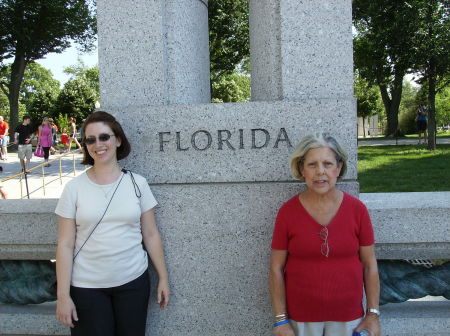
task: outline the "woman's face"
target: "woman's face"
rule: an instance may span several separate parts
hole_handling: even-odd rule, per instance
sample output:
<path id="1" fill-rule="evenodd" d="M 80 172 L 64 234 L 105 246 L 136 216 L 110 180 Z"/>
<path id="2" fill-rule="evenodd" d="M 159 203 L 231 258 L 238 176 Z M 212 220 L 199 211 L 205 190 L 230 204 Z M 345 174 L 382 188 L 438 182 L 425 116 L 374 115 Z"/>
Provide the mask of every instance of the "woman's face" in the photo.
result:
<path id="1" fill-rule="evenodd" d="M 47 125 L 49 123 L 49 119 L 48 118 L 44 118 L 43 121 L 43 123 Z"/>
<path id="2" fill-rule="evenodd" d="M 104 164 L 117 162 L 117 157 L 116 155 L 117 149 L 121 144 L 120 138 L 116 137 L 113 132 L 111 128 L 106 124 L 102 122 L 95 122 L 87 125 L 85 131 L 86 147 L 90 155 L 93 159 L 95 164 Z M 96 140 L 92 144 L 88 144 L 89 140 Z M 109 139 L 105 140 L 107 139 L 109 135 Z"/>
<path id="3" fill-rule="evenodd" d="M 305 180 L 308 189 L 319 194 L 325 194 L 334 189 L 342 167 L 342 162 L 337 162 L 335 154 L 329 147 L 321 147 L 309 150 L 306 155 L 303 166 L 300 170 Z"/>

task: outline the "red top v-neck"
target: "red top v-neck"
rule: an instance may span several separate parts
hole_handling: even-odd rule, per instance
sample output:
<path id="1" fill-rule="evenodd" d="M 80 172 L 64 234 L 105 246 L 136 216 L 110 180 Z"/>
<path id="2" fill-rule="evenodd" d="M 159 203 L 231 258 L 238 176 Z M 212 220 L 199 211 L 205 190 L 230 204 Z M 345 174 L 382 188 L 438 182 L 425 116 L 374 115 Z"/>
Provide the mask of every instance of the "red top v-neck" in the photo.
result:
<path id="1" fill-rule="evenodd" d="M 336 214 L 327 226 L 328 234 L 329 256 L 325 257 L 321 252 L 321 245 L 323 241 L 318 234 L 323 227 L 305 210 L 297 195 L 292 198 L 281 207 L 276 219 L 272 242 L 272 249 L 287 250 L 288 254 L 285 270 L 285 278 L 287 309 L 290 318 L 298 322 L 345 321 L 351 321 L 363 316 L 362 298 L 363 292 L 363 270 L 359 255 L 359 246 L 369 246 L 374 244 L 374 234 L 369 215 L 367 209 L 363 203 L 345 192 L 342 202 Z"/>

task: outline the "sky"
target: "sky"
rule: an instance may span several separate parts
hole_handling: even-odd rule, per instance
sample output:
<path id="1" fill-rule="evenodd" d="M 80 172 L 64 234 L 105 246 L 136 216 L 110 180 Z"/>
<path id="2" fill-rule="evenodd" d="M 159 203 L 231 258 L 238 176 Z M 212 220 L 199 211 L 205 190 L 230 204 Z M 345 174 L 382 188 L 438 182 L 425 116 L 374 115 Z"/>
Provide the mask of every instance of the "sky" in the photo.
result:
<path id="1" fill-rule="evenodd" d="M 93 51 L 94 52 L 81 54 L 75 49 L 77 48 L 73 46 L 63 51 L 65 52 L 59 54 L 55 53 L 50 53 L 45 56 L 45 58 L 35 61 L 52 72 L 54 78 L 59 81 L 62 88 L 63 84 L 69 80 L 69 76 L 63 72 L 64 68 L 74 65 L 78 64 L 78 59 L 81 59 L 88 67 L 92 67 L 98 64 L 98 48 Z"/>

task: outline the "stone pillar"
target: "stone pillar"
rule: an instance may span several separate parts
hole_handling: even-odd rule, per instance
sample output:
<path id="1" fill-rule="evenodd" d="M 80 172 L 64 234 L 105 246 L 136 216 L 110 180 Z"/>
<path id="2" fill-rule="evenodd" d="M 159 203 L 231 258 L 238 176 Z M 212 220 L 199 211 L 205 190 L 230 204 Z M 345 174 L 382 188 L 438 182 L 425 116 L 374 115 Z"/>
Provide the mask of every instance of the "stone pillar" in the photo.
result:
<path id="1" fill-rule="evenodd" d="M 313 0 L 250 0 L 250 36 L 252 75 L 252 101 L 287 100 L 294 100 L 317 98 L 342 98 L 351 99 L 353 95 L 353 69 L 351 19 L 351 0 L 332 0 L 320 2 Z"/>
<path id="2" fill-rule="evenodd" d="M 283 0 L 255 0 L 251 2 L 253 81 L 255 103 L 197 104 L 203 100 L 192 100 L 180 83 L 187 83 L 184 70 L 192 79 L 197 72 L 193 64 L 195 52 L 206 47 L 201 35 L 197 42 L 187 29 L 177 29 L 185 23 L 197 23 L 196 10 L 207 12 L 200 0 L 140 0 L 125 2 L 100 0 L 98 5 L 102 105 L 120 120 L 131 143 L 132 153 L 120 164 L 146 177 L 159 203 L 156 213 L 157 221 L 164 243 L 172 293 L 170 308 L 162 312 L 154 302 L 154 285 L 149 310 L 148 335 L 172 336 L 241 335 L 272 335 L 270 298 L 267 279 L 273 223 L 279 207 L 305 187 L 292 178 L 289 171 L 288 159 L 300 139 L 307 134 L 319 131 L 332 133 L 349 152 L 348 171 L 345 181 L 338 183 L 340 188 L 354 195 L 358 193 L 356 179 L 356 132 L 355 105 L 351 89 L 351 44 L 345 43 L 351 36 L 350 0 L 328 2 L 319 11 L 315 11 L 311 1 Z M 329 25 L 336 25 L 345 36 L 329 31 Z M 341 63 L 335 59 L 342 55 L 350 56 Z"/>
<path id="3" fill-rule="evenodd" d="M 188 0 L 184 1 L 170 0 L 139 0 L 133 1 L 97 0 L 98 12 L 99 46 L 99 60 L 102 108 L 151 104 L 158 105 L 204 103 L 210 102 L 209 66 L 209 50 L 207 0 Z"/>

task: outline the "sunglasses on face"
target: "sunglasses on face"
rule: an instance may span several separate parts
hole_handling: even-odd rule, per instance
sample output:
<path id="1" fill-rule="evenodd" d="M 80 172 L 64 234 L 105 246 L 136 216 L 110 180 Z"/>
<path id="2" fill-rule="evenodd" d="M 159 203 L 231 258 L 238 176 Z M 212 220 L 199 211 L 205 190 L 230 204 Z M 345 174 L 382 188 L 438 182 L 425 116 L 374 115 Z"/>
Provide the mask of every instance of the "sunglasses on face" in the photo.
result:
<path id="1" fill-rule="evenodd" d="M 109 140 L 111 136 L 115 136 L 116 135 L 112 134 L 103 133 L 98 136 L 99 143 L 100 142 L 105 142 Z M 95 143 L 96 143 L 97 138 L 94 136 L 89 136 L 91 137 L 87 137 L 84 142 L 85 142 L 86 145 L 91 145 Z"/>

